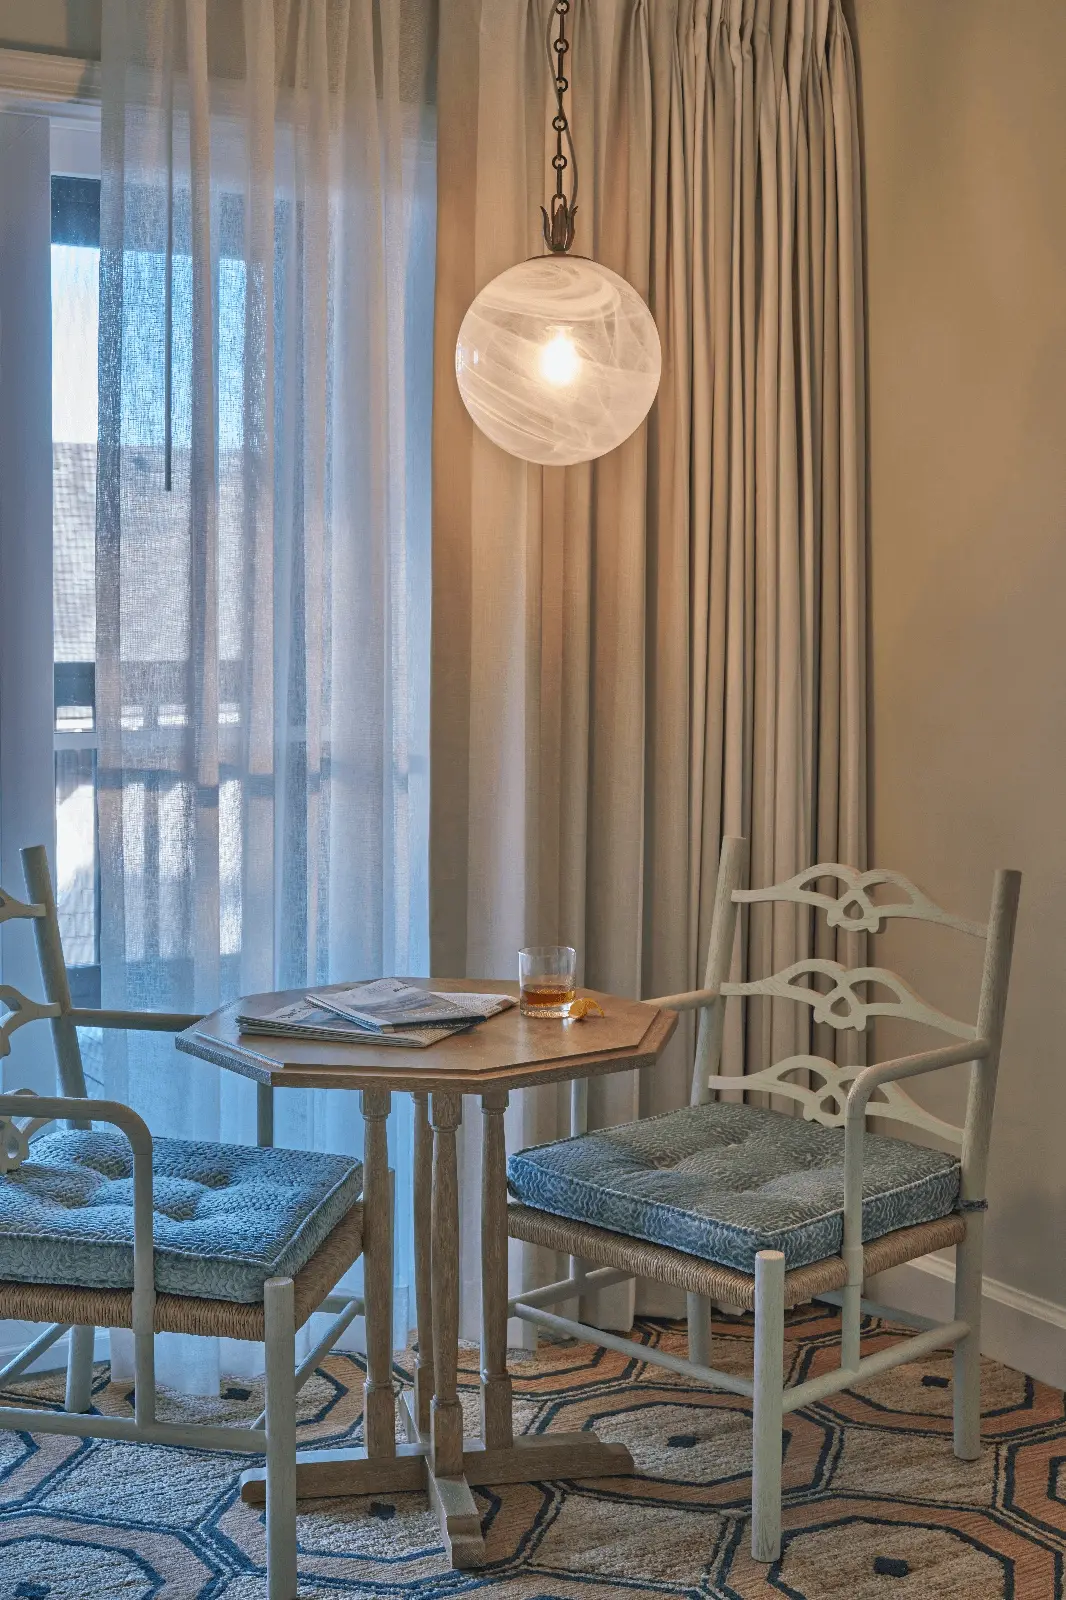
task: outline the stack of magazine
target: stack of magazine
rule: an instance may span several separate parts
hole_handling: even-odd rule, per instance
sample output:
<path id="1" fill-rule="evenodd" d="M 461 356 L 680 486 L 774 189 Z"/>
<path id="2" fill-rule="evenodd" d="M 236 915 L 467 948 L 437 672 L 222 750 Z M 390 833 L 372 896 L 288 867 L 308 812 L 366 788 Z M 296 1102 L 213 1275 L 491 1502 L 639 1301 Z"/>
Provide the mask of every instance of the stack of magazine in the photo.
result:
<path id="1" fill-rule="evenodd" d="M 310 991 L 303 998 L 276 1006 L 269 996 L 256 1003 L 242 1001 L 235 1020 L 242 1033 L 338 1043 L 361 1043 L 422 1049 L 450 1035 L 465 1031 L 516 1003 L 508 994 L 427 992 L 393 977 Z"/>

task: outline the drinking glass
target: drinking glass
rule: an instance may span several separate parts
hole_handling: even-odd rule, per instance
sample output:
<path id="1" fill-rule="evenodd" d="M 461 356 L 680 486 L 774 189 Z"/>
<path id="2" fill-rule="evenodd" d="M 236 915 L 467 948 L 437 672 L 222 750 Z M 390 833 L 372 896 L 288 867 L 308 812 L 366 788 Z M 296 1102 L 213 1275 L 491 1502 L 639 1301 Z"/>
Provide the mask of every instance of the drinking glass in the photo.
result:
<path id="1" fill-rule="evenodd" d="M 575 996 L 576 950 L 572 947 L 548 946 L 532 946 L 519 951 L 520 1009 L 524 1016 L 556 1019 L 565 1017 Z"/>

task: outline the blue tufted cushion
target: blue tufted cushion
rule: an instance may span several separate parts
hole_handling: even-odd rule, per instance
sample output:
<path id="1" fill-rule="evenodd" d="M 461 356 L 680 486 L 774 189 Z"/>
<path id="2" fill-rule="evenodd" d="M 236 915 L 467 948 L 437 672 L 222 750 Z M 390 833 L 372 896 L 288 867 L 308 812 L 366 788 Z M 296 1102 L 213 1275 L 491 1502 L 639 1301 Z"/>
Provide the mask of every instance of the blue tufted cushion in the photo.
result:
<path id="1" fill-rule="evenodd" d="M 296 1274 L 359 1198 L 362 1186 L 362 1163 L 334 1155 L 157 1138 L 153 1143 L 155 1280 L 159 1293 L 260 1304 L 266 1279 Z M 0 1176 L 0 1280 L 97 1288 L 131 1288 L 133 1280 L 133 1159 L 126 1137 L 116 1130 L 75 1130 L 52 1133 L 33 1142 L 29 1159 L 13 1172 Z"/>
<path id="2" fill-rule="evenodd" d="M 748 1105 L 711 1103 L 521 1151 L 507 1161 L 510 1193 L 528 1206 L 684 1252 L 753 1275 L 756 1253 L 767 1248 L 784 1252 L 788 1270 L 840 1254 L 843 1230 L 843 1131 Z M 863 1236 L 866 1242 L 894 1230 L 946 1216 L 954 1209 L 959 1194 L 959 1159 L 897 1139 L 867 1133 L 864 1143 Z"/>

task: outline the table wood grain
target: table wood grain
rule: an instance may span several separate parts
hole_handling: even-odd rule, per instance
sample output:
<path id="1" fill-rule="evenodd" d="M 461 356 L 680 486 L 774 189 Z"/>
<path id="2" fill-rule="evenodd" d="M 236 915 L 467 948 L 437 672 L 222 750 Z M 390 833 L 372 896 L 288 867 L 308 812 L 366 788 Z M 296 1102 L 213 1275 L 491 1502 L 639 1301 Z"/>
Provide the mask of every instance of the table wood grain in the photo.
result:
<path id="1" fill-rule="evenodd" d="M 177 1049 L 277 1088 L 387 1089 L 396 1092 L 441 1092 L 476 1093 L 490 1087 L 512 1088 L 652 1066 L 677 1025 L 677 1015 L 650 1005 L 582 988 L 577 993 L 597 1000 L 606 1014 L 577 1020 L 524 1018 L 517 1005 L 467 1031 L 418 1050 L 372 1043 L 338 1044 L 241 1032 L 235 1018 L 243 1003 L 268 1001 L 271 996 L 254 996 L 222 1008 L 177 1036 Z M 494 992 L 517 996 L 518 984 L 482 980 L 411 979 L 420 987 L 445 992 Z M 303 997 L 307 989 L 277 992 L 277 1005 Z"/>

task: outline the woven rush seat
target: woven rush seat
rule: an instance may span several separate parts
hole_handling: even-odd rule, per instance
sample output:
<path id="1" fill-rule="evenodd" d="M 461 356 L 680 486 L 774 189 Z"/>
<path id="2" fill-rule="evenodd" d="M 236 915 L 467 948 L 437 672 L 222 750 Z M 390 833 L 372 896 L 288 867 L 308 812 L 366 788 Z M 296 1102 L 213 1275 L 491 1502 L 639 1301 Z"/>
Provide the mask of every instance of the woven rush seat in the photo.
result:
<path id="1" fill-rule="evenodd" d="M 114 1328 L 132 1328 L 132 1291 L 121 1289 L 88 1289 L 59 1284 L 29 1284 L 0 1281 L 0 1317 L 29 1322 L 58 1322 Z M 261 1341 L 266 1337 L 264 1305 L 209 1298 L 156 1294 L 153 1317 L 154 1331 Z M 301 1328 L 362 1252 L 364 1221 L 362 1202 L 346 1214 L 293 1279 L 294 1327 Z"/>
<path id="2" fill-rule="evenodd" d="M 788 1271 L 838 1256 L 842 1246 L 844 1131 L 739 1103 L 713 1102 L 517 1152 L 507 1163 L 509 1192 L 524 1206 L 689 1255 L 751 1276 L 758 1252 L 782 1251 Z M 864 1242 L 949 1216 L 959 1200 L 960 1162 L 955 1155 L 868 1133 L 864 1141 L 862 1221 Z"/>
<path id="3" fill-rule="evenodd" d="M 512 1200 L 507 1207 L 509 1236 L 560 1254 L 573 1256 L 673 1286 L 693 1296 L 702 1296 L 750 1311 L 755 1307 L 755 1277 L 663 1246 L 633 1241 L 622 1235 L 523 1206 Z M 864 1275 L 868 1277 L 910 1261 L 929 1252 L 959 1245 L 966 1237 L 966 1218 L 959 1213 L 938 1220 L 887 1234 L 864 1247 Z M 848 1271 L 839 1256 L 785 1273 L 784 1303 L 787 1309 L 806 1304 L 819 1295 L 845 1287 Z"/>
<path id="4" fill-rule="evenodd" d="M 158 1138 L 153 1147 L 155 1282 L 160 1295 L 262 1306 L 266 1280 L 297 1276 L 359 1200 L 363 1179 L 362 1163 L 342 1156 Z M 0 1175 L 0 1282 L 115 1292 L 133 1288 L 133 1160 L 129 1142 L 120 1132 L 70 1129 L 35 1140 L 29 1159 L 12 1172 Z"/>

